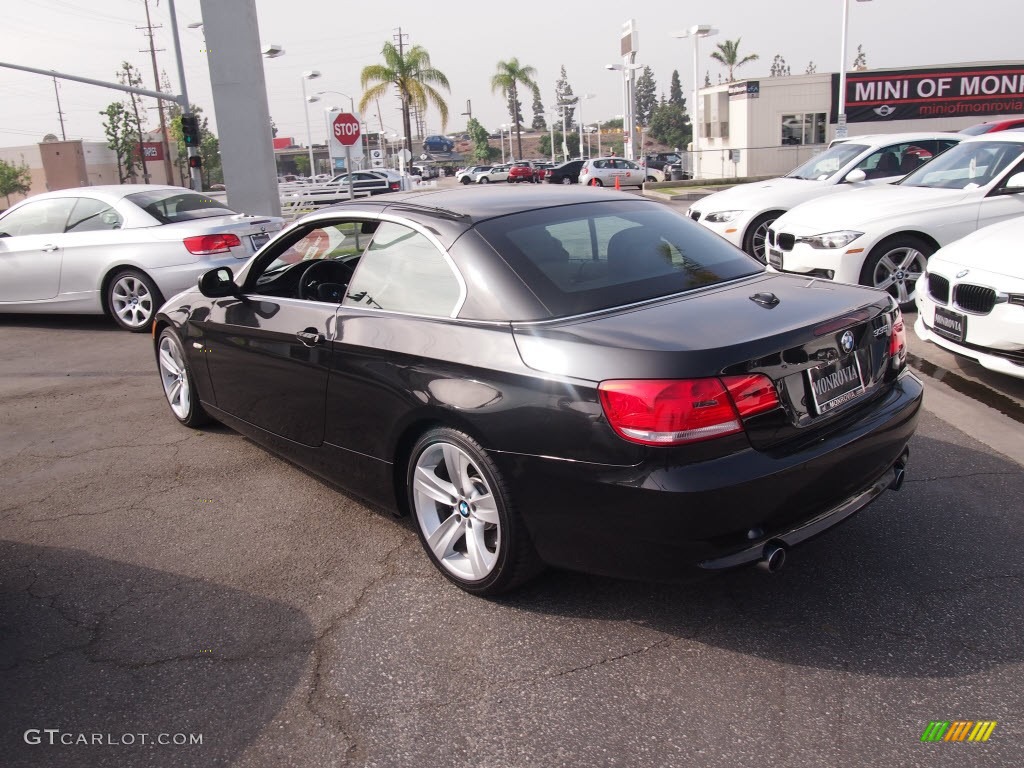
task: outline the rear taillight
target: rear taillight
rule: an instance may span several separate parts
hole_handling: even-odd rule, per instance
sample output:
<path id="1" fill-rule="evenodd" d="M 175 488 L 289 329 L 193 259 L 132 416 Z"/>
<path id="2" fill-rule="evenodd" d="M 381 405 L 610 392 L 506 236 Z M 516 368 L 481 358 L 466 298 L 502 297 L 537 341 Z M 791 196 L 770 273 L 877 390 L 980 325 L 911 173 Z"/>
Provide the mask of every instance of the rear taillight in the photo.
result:
<path id="1" fill-rule="evenodd" d="M 598 385 L 604 412 L 613 429 L 623 438 L 641 444 L 658 446 L 677 445 L 711 439 L 743 431 L 742 419 L 773 409 L 780 404 L 771 381 L 765 375 L 754 375 L 684 380 L 609 380 Z"/>
<path id="2" fill-rule="evenodd" d="M 393 191 L 398 191 L 400 188 L 400 183 L 398 182 L 391 182 L 390 185 L 390 190 Z"/>
<path id="3" fill-rule="evenodd" d="M 231 248 L 241 246 L 241 241 L 237 235 L 231 233 L 204 235 L 186 238 L 182 241 L 190 253 L 198 255 L 208 255 L 229 252 Z"/>
<path id="4" fill-rule="evenodd" d="M 889 339 L 889 344 L 888 353 L 896 370 L 900 369 L 905 365 L 907 353 L 907 338 L 904 320 L 900 309 L 896 308 L 892 316 L 892 322 L 891 333 Z"/>

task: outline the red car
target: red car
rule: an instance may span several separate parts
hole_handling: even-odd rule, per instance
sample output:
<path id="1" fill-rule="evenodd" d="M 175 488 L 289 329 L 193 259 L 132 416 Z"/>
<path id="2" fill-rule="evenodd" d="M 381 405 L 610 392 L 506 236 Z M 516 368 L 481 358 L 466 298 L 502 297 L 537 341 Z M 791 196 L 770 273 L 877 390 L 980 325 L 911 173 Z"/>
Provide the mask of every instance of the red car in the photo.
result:
<path id="1" fill-rule="evenodd" d="M 987 133 L 1014 129 L 1015 130 L 1024 128 L 1024 118 L 1016 118 L 982 123 L 973 125 L 958 132 L 962 134 L 973 135 L 979 135 Z"/>
<path id="2" fill-rule="evenodd" d="M 509 175 L 507 181 L 510 183 L 517 183 L 525 181 L 532 183 L 536 182 L 536 177 L 534 165 L 531 161 L 520 161 L 512 164 L 509 171 Z"/>

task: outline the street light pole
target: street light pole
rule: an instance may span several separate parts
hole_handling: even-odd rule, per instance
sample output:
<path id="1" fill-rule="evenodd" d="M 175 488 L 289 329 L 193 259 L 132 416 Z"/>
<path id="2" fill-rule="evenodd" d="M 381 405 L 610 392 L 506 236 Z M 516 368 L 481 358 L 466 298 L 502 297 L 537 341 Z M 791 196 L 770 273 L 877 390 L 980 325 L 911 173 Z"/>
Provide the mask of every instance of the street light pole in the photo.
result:
<path id="1" fill-rule="evenodd" d="M 636 70 L 643 66 L 632 62 L 631 64 L 606 64 L 605 68 L 612 71 L 620 71 L 623 75 L 623 94 L 624 104 L 623 127 L 624 142 L 623 155 L 630 160 L 634 160 L 634 131 L 635 127 L 634 108 L 634 101 L 632 91 L 632 76 Z"/>
<path id="2" fill-rule="evenodd" d="M 841 29 L 841 55 L 839 71 L 839 86 L 837 116 L 837 124 L 835 138 L 847 138 L 846 103 L 846 68 L 848 25 L 849 0 L 843 0 L 843 15 Z M 856 0 L 860 2 L 870 2 L 870 0 Z"/>
<path id="3" fill-rule="evenodd" d="M 691 176 L 697 179 L 700 162 L 700 130 L 702 126 L 701 112 L 702 112 L 699 94 L 699 38 L 714 36 L 719 31 L 705 24 L 693 26 L 684 32 L 672 35 L 678 38 L 693 38 L 693 78 L 694 86 L 693 93 L 694 105 L 693 112 L 695 119 L 693 123 L 693 138 L 692 142 L 694 161 Z"/>
<path id="4" fill-rule="evenodd" d="M 322 75 L 318 70 L 311 70 L 303 73 L 301 78 L 303 101 L 303 106 L 306 126 L 309 163 L 309 172 L 311 178 L 315 177 L 314 158 L 311 137 L 311 130 L 308 109 L 308 99 L 306 93 L 306 81 L 318 78 Z"/>
<path id="5" fill-rule="evenodd" d="M 582 158 L 584 127 L 582 113 L 582 105 L 583 101 L 595 98 L 596 94 L 584 94 L 578 97 L 578 106 L 579 112 L 578 116 L 580 141 L 580 155 Z M 589 153 L 589 141 L 588 143 L 588 155 Z"/>

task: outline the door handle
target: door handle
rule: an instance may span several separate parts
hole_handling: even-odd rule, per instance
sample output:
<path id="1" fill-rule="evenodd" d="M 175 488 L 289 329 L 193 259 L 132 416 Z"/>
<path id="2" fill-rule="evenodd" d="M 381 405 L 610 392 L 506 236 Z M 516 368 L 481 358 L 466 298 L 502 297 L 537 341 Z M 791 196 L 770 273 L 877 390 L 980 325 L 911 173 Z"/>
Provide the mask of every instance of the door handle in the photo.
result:
<path id="1" fill-rule="evenodd" d="M 324 340 L 324 336 L 314 329 L 308 329 L 296 334 L 297 338 L 306 346 L 312 346 L 320 344 Z"/>
<path id="2" fill-rule="evenodd" d="M 48 244 L 41 247 L 40 250 L 44 252 L 52 252 L 58 250 L 59 246 L 52 244 Z"/>

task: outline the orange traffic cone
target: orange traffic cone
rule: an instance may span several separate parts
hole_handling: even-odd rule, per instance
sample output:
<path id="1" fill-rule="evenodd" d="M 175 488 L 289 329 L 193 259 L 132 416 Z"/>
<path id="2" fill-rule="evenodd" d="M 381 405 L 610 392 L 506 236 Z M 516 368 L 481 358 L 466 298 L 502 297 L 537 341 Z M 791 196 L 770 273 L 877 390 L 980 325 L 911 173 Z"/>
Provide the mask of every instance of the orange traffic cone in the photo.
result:
<path id="1" fill-rule="evenodd" d="M 617 174 L 615 177 L 615 187 L 616 191 L 621 190 L 620 182 L 620 178 Z"/>

